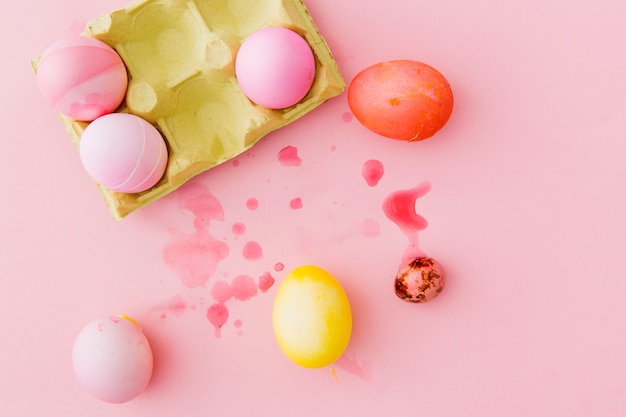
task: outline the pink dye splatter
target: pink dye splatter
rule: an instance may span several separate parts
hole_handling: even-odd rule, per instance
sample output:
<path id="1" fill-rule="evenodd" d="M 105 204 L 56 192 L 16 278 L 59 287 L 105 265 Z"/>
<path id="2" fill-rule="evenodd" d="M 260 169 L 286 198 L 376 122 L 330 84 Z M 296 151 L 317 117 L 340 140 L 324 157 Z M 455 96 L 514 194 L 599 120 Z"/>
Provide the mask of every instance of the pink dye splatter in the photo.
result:
<path id="1" fill-rule="evenodd" d="M 168 311 L 174 315 L 174 316 L 179 317 L 183 315 L 187 309 L 187 305 L 183 298 L 179 294 L 171 298 L 168 305 Z"/>
<path id="2" fill-rule="evenodd" d="M 221 204 L 217 198 L 211 194 L 207 187 L 199 183 L 191 183 L 180 189 L 179 198 L 179 206 L 182 210 L 186 210 L 190 212 L 195 216 L 194 225 L 197 229 L 207 229 L 213 220 L 224 221 L 224 212 Z"/>
<path id="3" fill-rule="evenodd" d="M 241 319 L 236 319 L 238 320 L 235 320 L 233 324 L 235 328 L 241 328 L 243 324 Z"/>
<path id="4" fill-rule="evenodd" d="M 191 212 L 194 216 L 195 233 L 187 234 L 176 228 L 170 229 L 170 240 L 163 249 L 163 259 L 168 268 L 175 273 L 185 287 L 191 288 L 204 287 L 210 278 L 215 272 L 220 262 L 229 255 L 229 247 L 223 242 L 213 237 L 208 230 L 212 221 L 224 221 L 224 211 L 218 199 L 202 184 L 191 182 L 179 190 L 179 205 L 182 210 Z"/>
<path id="5" fill-rule="evenodd" d="M 220 262 L 228 256 L 229 252 L 229 247 L 222 241 L 216 239 L 211 236 L 208 231 L 200 229 L 191 234 L 187 234 L 177 229 L 171 229 L 170 243 L 167 243 L 163 251 L 163 260 L 170 270 L 174 272 L 184 286 L 188 288 L 204 287 L 210 278 L 216 271 Z"/>
<path id="6" fill-rule="evenodd" d="M 256 282 L 251 276 L 247 275 L 237 275 L 233 280 L 231 284 L 231 290 L 234 298 L 240 301 L 246 301 L 257 295 L 258 288 Z"/>
<path id="7" fill-rule="evenodd" d="M 289 206 L 290 204 L 290 208 L 293 210 L 301 209 L 303 206 L 302 199 L 298 197 L 291 200 Z"/>
<path id="8" fill-rule="evenodd" d="M 221 329 L 223 325 L 227 322 L 229 315 L 228 309 L 226 307 L 223 303 L 216 303 L 207 308 L 206 316 L 210 323 L 214 326 L 215 330 L 215 336 L 220 338 L 221 334 Z"/>
<path id="9" fill-rule="evenodd" d="M 330 148 L 331 153 L 332 152 L 336 152 L 337 148 L 336 145 L 332 145 Z"/>
<path id="10" fill-rule="evenodd" d="M 263 252 L 261 246 L 257 242 L 253 241 L 248 241 L 244 246 L 242 255 L 246 260 L 250 261 L 254 261 L 259 260 L 263 258 Z"/>
<path id="11" fill-rule="evenodd" d="M 354 117 L 352 113 L 350 112 L 344 112 L 342 116 L 342 120 L 347 123 L 348 123 L 352 122 Z"/>
<path id="12" fill-rule="evenodd" d="M 241 235 L 245 234 L 245 233 L 247 229 L 245 225 L 246 224 L 244 224 L 240 222 L 237 222 L 232 225 L 232 233 L 237 236 L 241 236 Z"/>
<path id="13" fill-rule="evenodd" d="M 274 270 L 278 272 L 283 271 L 285 267 L 283 263 L 279 262 L 274 265 Z"/>
<path id="14" fill-rule="evenodd" d="M 366 219 L 361 222 L 361 232 L 365 237 L 372 238 L 378 237 L 380 234 L 380 226 L 378 222 L 373 219 Z"/>
<path id="15" fill-rule="evenodd" d="M 229 283 L 221 280 L 214 283 L 211 289 L 211 295 L 214 300 L 219 303 L 225 303 L 233 297 L 233 292 Z"/>
<path id="16" fill-rule="evenodd" d="M 246 201 L 246 205 L 249 210 L 253 211 L 258 209 L 259 205 L 259 201 L 255 198 L 250 198 Z"/>
<path id="17" fill-rule="evenodd" d="M 259 279 L 258 286 L 260 290 L 262 293 L 266 293 L 273 285 L 275 283 L 275 279 L 273 278 L 269 272 L 266 272 L 260 276 Z"/>
<path id="18" fill-rule="evenodd" d="M 240 165 L 240 161 L 236 159 L 232 161 L 232 165 L 235 167 L 238 167 Z"/>
<path id="19" fill-rule="evenodd" d="M 430 189 L 430 182 L 423 182 L 411 189 L 397 191 L 388 196 L 383 203 L 383 210 L 387 217 L 395 223 L 405 235 L 409 241 L 409 245 L 404 254 L 402 261 L 405 263 L 413 259 L 427 256 L 424 252 L 419 249 L 418 234 L 427 227 L 428 223 L 426 219 L 416 213 L 415 205 L 417 199 L 425 195 Z"/>
<path id="20" fill-rule="evenodd" d="M 369 187 L 375 187 L 383 176 L 384 174 L 384 167 L 382 163 L 378 160 L 371 159 L 365 162 L 362 166 L 362 175 L 366 182 Z"/>
<path id="21" fill-rule="evenodd" d="M 373 370 L 370 364 L 364 361 L 360 363 L 357 359 L 345 353 L 333 364 L 337 367 L 355 376 L 377 388 L 384 388 L 384 384 L 376 380 L 373 376 Z M 338 380 L 335 374 L 335 376 L 336 380 Z"/>
<path id="22" fill-rule="evenodd" d="M 298 155 L 298 148 L 291 146 L 287 146 L 279 151 L 278 156 L 278 160 L 281 165 L 287 167 L 296 167 L 301 165 L 302 161 Z"/>

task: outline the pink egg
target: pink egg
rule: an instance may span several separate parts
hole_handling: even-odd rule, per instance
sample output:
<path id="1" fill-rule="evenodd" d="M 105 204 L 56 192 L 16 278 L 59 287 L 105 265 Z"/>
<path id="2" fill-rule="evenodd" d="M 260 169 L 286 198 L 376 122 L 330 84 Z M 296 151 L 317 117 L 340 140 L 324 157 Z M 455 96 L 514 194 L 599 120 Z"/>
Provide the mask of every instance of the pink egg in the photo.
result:
<path id="1" fill-rule="evenodd" d="M 275 109 L 280 109 L 292 106 L 304 98 L 312 86 L 315 74 L 315 60 L 311 49 L 306 40 L 293 31 L 285 28 L 271 27 L 256 31 L 245 40 L 238 51 L 236 59 L 236 76 L 243 92 L 250 100 L 264 107 Z"/>
<path id="2" fill-rule="evenodd" d="M 74 36 L 59 40 L 53 44 L 44 52 L 37 66 L 37 79 L 40 90 L 45 99 L 60 113 L 74 119 L 84 121 L 90 121 L 105 114 L 113 112 L 120 105 L 124 98 L 127 90 L 128 78 L 125 66 L 119 55 L 105 43 L 90 37 L 80 36 Z"/>
<path id="3" fill-rule="evenodd" d="M 103 187 L 116 191 L 126 193 L 135 193 L 147 190 L 156 184 L 163 175 L 167 165 L 168 156 L 165 141 L 157 129 L 145 120 L 137 116 L 124 113 L 113 113 L 101 117 L 90 123 L 84 131 L 80 141 L 80 158 L 85 169 L 92 178 Z"/>
<path id="4" fill-rule="evenodd" d="M 97 319 L 86 325 L 78 335 L 73 346 L 72 359 L 75 374 L 80 384 L 94 397 L 105 402 L 114 403 L 121 403 L 129 401 L 143 392 L 151 379 L 153 367 L 153 356 L 149 342 L 140 327 L 131 319 L 125 316 Z"/>

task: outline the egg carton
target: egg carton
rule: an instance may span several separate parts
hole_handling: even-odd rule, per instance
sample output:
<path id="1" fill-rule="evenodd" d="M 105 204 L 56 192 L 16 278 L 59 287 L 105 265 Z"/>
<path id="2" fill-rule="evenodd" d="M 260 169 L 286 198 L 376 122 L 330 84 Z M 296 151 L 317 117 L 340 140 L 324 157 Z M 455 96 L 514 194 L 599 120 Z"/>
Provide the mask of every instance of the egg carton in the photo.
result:
<path id="1" fill-rule="evenodd" d="M 123 194 L 97 185 L 114 219 L 119 219 L 173 191 L 194 176 L 233 158 L 251 147 L 265 135 L 294 121 L 344 90 L 345 83 L 328 47 L 301 0 L 136 0 L 125 8 L 99 18 L 89 24 L 84 34 L 103 41 L 116 50 L 126 65 L 130 78 L 125 100 L 117 111 L 131 113 L 144 118 L 160 131 L 167 142 L 169 161 L 163 178 L 149 190 L 135 194 Z M 272 26 L 288 28 L 300 34 L 312 48 L 316 62 L 316 71 L 312 88 L 300 102 L 286 109 L 274 110 L 259 106 L 250 101 L 242 91 L 235 76 L 235 56 L 244 39 L 257 30 Z M 65 128 L 76 146 L 88 124 L 60 115 Z"/>

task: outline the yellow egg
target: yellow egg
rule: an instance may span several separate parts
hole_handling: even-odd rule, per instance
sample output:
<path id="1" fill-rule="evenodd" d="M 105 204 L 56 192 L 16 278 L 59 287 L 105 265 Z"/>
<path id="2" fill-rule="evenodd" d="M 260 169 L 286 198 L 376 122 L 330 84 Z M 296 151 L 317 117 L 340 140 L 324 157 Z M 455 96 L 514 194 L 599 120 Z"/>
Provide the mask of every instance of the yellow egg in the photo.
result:
<path id="1" fill-rule="evenodd" d="M 331 364 L 343 354 L 349 342 L 352 329 L 352 316 L 349 301 L 339 282 L 328 272 L 318 266 L 302 266 L 292 271 L 283 281 L 278 289 L 273 306 L 273 327 L 275 336 L 279 346 L 285 355 L 296 364 L 309 368 L 320 368 Z"/>

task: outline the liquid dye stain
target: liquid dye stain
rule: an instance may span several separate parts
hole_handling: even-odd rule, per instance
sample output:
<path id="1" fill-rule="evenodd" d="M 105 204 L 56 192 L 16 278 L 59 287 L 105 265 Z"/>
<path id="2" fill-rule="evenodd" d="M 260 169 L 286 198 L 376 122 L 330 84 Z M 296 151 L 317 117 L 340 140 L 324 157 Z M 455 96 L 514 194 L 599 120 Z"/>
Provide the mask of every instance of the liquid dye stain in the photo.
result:
<path id="1" fill-rule="evenodd" d="M 368 186 L 373 187 L 377 185 L 382 178 L 384 174 L 384 166 L 381 161 L 372 159 L 365 162 L 362 166 L 362 175 L 366 182 Z"/>
<path id="2" fill-rule="evenodd" d="M 194 217 L 193 225 L 196 230 L 191 233 L 186 233 L 177 228 L 170 228 L 170 238 L 163 250 L 163 259 L 165 264 L 179 279 L 184 286 L 188 288 L 204 287 L 210 278 L 216 271 L 220 262 L 228 256 L 229 248 L 226 243 L 212 236 L 210 232 L 211 221 L 224 221 L 224 211 L 218 199 L 210 193 L 207 187 L 197 182 L 191 182 L 180 189 L 178 194 L 179 208 L 183 211 L 192 213 Z"/>
<path id="3" fill-rule="evenodd" d="M 258 199 L 254 198 L 250 198 L 246 201 L 246 205 L 248 209 L 252 211 L 257 210 L 259 206 L 259 202 Z"/>
<path id="4" fill-rule="evenodd" d="M 229 247 L 224 242 L 214 238 L 208 231 L 201 229 L 189 234 L 183 232 L 177 229 L 170 229 L 170 240 L 165 246 L 163 250 L 163 260 L 166 265 L 178 278 L 185 287 L 190 288 L 204 287 L 217 270 L 220 262 L 228 256 L 229 252 Z"/>
<path id="5" fill-rule="evenodd" d="M 297 210 L 303 208 L 303 206 L 302 199 L 298 197 L 291 200 L 289 204 L 291 209 L 293 210 Z"/>
<path id="6" fill-rule="evenodd" d="M 302 161 L 298 154 L 298 149 L 293 146 L 287 146 L 279 151 L 278 156 L 278 160 L 281 165 L 287 167 L 296 167 L 301 165 Z"/>
<path id="7" fill-rule="evenodd" d="M 403 262 L 408 262 L 415 258 L 427 256 L 420 250 L 418 236 L 420 231 L 425 229 L 428 225 L 428 221 L 416 212 L 416 203 L 417 199 L 427 194 L 430 189 L 430 182 L 423 182 L 416 186 L 407 190 L 402 190 L 394 192 L 387 197 L 383 203 L 383 210 L 386 216 L 397 225 L 408 240 L 409 244 L 403 256 Z"/>
<path id="8" fill-rule="evenodd" d="M 249 261 L 255 261 L 259 260 L 263 258 L 263 251 L 259 243 L 252 241 L 248 241 L 244 246 L 242 254 L 244 258 Z"/>
<path id="9" fill-rule="evenodd" d="M 262 293 L 266 293 L 274 284 L 275 280 L 269 272 L 266 272 L 260 276 L 259 279 L 258 285 L 259 289 Z"/>
<path id="10" fill-rule="evenodd" d="M 206 316 L 209 321 L 214 327 L 216 337 L 221 337 L 221 329 L 228 320 L 229 314 L 228 310 L 223 303 L 216 303 L 207 308 Z"/>

